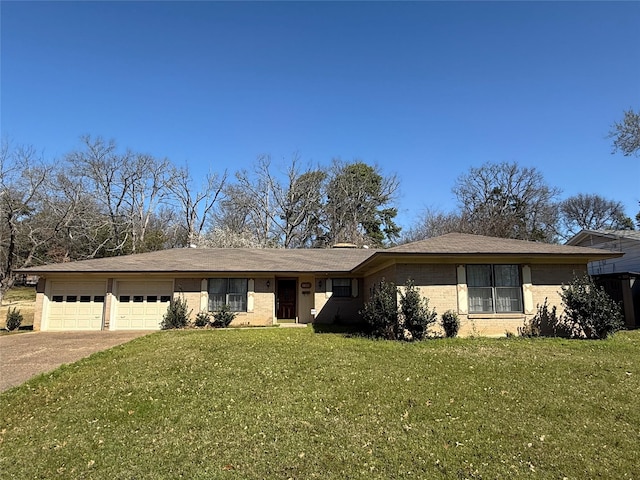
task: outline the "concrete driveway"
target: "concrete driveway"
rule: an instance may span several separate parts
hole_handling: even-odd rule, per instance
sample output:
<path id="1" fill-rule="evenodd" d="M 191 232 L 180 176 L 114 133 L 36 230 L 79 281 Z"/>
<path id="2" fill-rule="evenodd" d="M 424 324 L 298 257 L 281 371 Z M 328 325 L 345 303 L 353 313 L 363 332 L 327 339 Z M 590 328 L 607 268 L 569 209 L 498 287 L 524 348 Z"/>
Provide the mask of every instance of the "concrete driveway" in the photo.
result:
<path id="1" fill-rule="evenodd" d="M 38 374 L 50 371 L 65 363 L 72 363 L 90 355 L 95 352 L 107 349 L 153 332 L 147 331 L 120 331 L 116 332 L 102 331 L 95 332 L 34 332 L 0 336 L 0 392 L 21 384 Z"/>

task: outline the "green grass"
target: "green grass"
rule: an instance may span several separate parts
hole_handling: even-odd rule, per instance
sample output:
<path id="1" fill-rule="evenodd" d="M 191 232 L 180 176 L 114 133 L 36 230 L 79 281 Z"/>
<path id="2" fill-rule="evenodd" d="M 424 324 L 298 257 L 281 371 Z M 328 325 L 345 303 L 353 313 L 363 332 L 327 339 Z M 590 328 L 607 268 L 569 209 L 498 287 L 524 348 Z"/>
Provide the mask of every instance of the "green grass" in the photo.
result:
<path id="1" fill-rule="evenodd" d="M 167 331 L 147 336 L 47 374 L 0 395 L 0 478 L 146 479 L 167 478 L 211 479 L 280 478 L 285 479 L 496 478 L 574 479 L 639 477 L 640 413 L 640 332 L 623 332 L 606 341 L 572 341 L 556 339 L 442 339 L 409 344 L 375 341 L 332 333 L 318 334 L 309 329 Z"/>

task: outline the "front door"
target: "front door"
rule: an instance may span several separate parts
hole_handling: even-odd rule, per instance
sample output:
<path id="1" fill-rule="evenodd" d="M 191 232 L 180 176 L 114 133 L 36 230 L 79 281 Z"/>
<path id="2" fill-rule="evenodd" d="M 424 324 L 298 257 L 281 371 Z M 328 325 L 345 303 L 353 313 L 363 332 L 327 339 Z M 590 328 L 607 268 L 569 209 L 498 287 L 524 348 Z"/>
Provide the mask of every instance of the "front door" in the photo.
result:
<path id="1" fill-rule="evenodd" d="M 277 280 L 277 320 L 295 320 L 296 316 L 296 280 Z"/>

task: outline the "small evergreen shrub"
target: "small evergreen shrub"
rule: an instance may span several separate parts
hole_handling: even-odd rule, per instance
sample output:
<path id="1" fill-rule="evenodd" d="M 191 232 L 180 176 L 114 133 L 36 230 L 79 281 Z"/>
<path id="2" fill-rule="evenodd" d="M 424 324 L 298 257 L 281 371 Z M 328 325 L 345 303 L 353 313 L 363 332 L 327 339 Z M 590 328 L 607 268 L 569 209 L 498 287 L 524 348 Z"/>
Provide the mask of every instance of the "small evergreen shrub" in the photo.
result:
<path id="1" fill-rule="evenodd" d="M 429 327 L 437 321 L 437 315 L 435 310 L 429 310 L 428 299 L 421 296 L 419 290 L 415 285 L 413 281 L 409 279 L 406 283 L 404 291 L 400 293 L 400 323 L 399 328 L 401 339 L 406 340 L 421 340 L 425 338 Z"/>
<path id="2" fill-rule="evenodd" d="M 211 322 L 211 316 L 208 312 L 200 311 L 196 316 L 194 321 L 194 325 L 197 327 L 204 327 L 208 326 Z"/>
<path id="3" fill-rule="evenodd" d="M 624 327 L 621 307 L 611 299 L 602 288 L 597 287 L 589 275 L 575 277 L 569 285 L 562 288 L 561 296 L 564 309 L 564 317 L 569 327 L 576 332 L 589 339 L 603 339 Z"/>
<path id="4" fill-rule="evenodd" d="M 231 322 L 235 319 L 237 313 L 231 311 L 229 305 L 225 304 L 221 306 L 219 310 L 213 313 L 213 321 L 212 326 L 218 328 L 224 328 L 228 327 Z"/>
<path id="5" fill-rule="evenodd" d="M 370 300 L 364 306 L 360 313 L 363 319 L 371 329 L 373 335 L 377 337 L 388 339 L 394 339 L 398 338 L 398 321 L 397 290 L 395 284 L 382 280 L 378 285 L 374 287 Z"/>
<path id="6" fill-rule="evenodd" d="M 457 336 L 460 328 L 460 321 L 457 313 L 451 310 L 448 310 L 442 314 L 441 324 L 444 331 L 446 337 L 453 338 Z"/>
<path id="7" fill-rule="evenodd" d="M 23 320 L 23 316 L 20 311 L 14 306 L 13 309 L 9 308 L 7 312 L 6 318 L 6 322 L 5 326 L 6 330 L 11 331 L 17 330 L 21 325 Z"/>
<path id="8" fill-rule="evenodd" d="M 172 300 L 169 305 L 161 323 L 161 327 L 163 330 L 170 329 L 176 329 L 185 328 L 189 322 L 189 313 L 186 301 L 183 298 L 179 297 Z"/>

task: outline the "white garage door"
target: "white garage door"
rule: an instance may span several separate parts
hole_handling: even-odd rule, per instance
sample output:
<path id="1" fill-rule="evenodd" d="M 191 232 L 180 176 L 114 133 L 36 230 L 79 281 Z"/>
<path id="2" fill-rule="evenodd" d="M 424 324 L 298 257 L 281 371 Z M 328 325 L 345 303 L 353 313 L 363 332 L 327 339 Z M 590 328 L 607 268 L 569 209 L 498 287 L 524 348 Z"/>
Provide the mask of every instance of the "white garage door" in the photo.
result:
<path id="1" fill-rule="evenodd" d="M 154 282 L 120 281 L 117 285 L 117 303 L 114 329 L 119 330 L 155 330 L 160 328 L 160 324 L 171 299 L 173 288 L 173 281 Z"/>
<path id="2" fill-rule="evenodd" d="M 102 327 L 106 285 L 105 281 L 97 282 L 52 282 L 49 299 L 48 321 L 46 323 L 46 330 L 100 330 Z"/>

